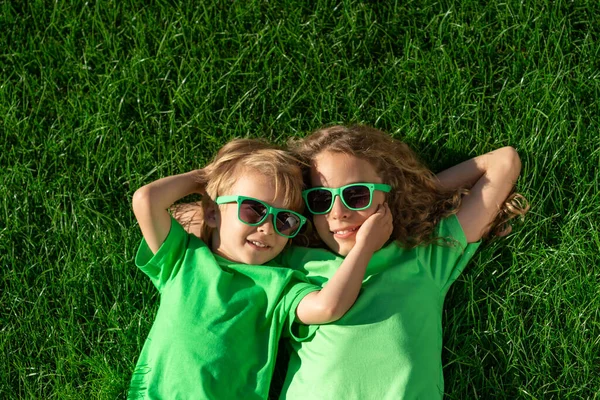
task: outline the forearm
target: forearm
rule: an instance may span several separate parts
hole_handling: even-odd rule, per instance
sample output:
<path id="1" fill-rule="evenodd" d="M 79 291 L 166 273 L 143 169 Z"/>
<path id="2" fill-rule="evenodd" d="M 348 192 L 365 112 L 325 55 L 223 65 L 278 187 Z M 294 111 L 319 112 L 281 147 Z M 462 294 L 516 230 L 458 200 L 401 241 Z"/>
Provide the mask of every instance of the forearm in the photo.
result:
<path id="1" fill-rule="evenodd" d="M 142 187 L 135 192 L 132 201 L 133 210 L 143 235 L 152 251 L 156 252 L 168 234 L 171 223 L 170 216 L 167 209 L 176 201 L 190 194 L 201 191 L 202 187 L 202 177 L 200 171 L 193 171 L 186 173 L 167 177 L 158 180 Z"/>
<path id="2" fill-rule="evenodd" d="M 161 210 L 166 210 L 174 203 L 178 200 L 190 194 L 203 192 L 203 186 L 201 182 L 202 176 L 200 171 L 191 171 L 182 174 L 165 177 L 148 184 L 137 190 L 134 196 L 134 203 L 137 197 L 146 197 L 150 204 L 148 206 L 154 209 Z"/>
<path id="3" fill-rule="evenodd" d="M 470 189 L 483 175 L 486 171 L 490 153 L 488 153 L 460 163 L 441 172 L 436 175 L 443 188 L 455 190 L 462 188 Z"/>
<path id="4" fill-rule="evenodd" d="M 322 324 L 335 321 L 342 317 L 350 308 L 354 303 L 360 291 L 367 266 L 373 254 L 373 251 L 364 251 L 356 245 L 346 257 L 334 275 L 320 291 L 311 293 L 305 297 L 298 307 L 297 312 L 298 319 L 305 324 Z"/>
<path id="5" fill-rule="evenodd" d="M 375 251 L 379 250 L 390 237 L 393 230 L 393 221 L 390 209 L 387 203 L 378 205 L 374 213 L 365 220 L 356 233 L 356 241 L 354 246 L 349 252 L 334 275 L 321 291 L 309 293 L 299 304 L 296 311 L 297 318 L 304 324 L 322 324 L 335 321 L 343 316 L 355 302 L 361 288 L 367 266 Z"/>
<path id="6" fill-rule="evenodd" d="M 483 166 L 484 172 L 471 188 L 469 194 L 464 197 L 457 215 L 468 242 L 478 241 L 487 230 L 513 188 L 520 173 L 521 165 L 520 159 L 515 149 L 511 147 L 504 147 L 484 155 Z"/>

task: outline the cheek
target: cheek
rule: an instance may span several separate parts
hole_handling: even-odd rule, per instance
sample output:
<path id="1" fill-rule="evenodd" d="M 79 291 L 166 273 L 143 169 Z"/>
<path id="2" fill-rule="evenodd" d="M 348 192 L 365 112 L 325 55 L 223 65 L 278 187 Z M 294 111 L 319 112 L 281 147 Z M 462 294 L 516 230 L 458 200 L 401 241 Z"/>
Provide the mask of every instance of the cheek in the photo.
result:
<path id="1" fill-rule="evenodd" d="M 380 192 L 376 191 L 374 193 L 371 205 L 368 209 L 360 211 L 357 211 L 357 212 L 363 220 L 367 219 L 368 217 L 372 215 L 377 211 L 378 207 L 382 205 L 385 201 L 385 196 L 383 192 Z"/>
<path id="2" fill-rule="evenodd" d="M 377 205 L 372 205 L 371 207 L 365 210 L 361 211 L 357 211 L 356 214 L 354 221 L 359 224 L 362 225 L 369 217 L 375 213 L 377 209 Z"/>
<path id="3" fill-rule="evenodd" d="M 277 240 L 276 249 L 277 251 L 281 251 L 285 248 L 288 243 L 289 239 L 282 237 L 279 235 L 277 236 L 279 236 Z"/>
<path id="4" fill-rule="evenodd" d="M 222 230 L 239 232 L 243 232 L 250 229 L 247 228 L 253 228 L 245 224 L 238 220 L 237 210 L 228 209 L 221 211 L 220 216 L 220 226 Z"/>
<path id="5" fill-rule="evenodd" d="M 373 203 L 376 204 L 383 204 L 386 200 L 386 196 L 384 192 L 376 191 L 374 193 L 373 199 Z"/>
<path id="6" fill-rule="evenodd" d="M 328 223 L 327 218 L 323 215 L 314 215 L 313 218 L 313 222 L 314 226 L 318 233 L 325 232 L 329 232 Z"/>

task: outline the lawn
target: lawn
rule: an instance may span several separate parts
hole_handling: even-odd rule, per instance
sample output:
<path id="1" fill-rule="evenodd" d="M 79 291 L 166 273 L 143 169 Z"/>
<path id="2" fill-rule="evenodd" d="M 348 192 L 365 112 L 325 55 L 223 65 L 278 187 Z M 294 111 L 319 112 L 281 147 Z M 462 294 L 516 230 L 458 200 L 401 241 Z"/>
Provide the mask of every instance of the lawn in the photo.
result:
<path id="1" fill-rule="evenodd" d="M 530 200 L 531 210 L 509 237 L 485 245 L 450 291 L 445 304 L 443 360 L 447 399 L 600 399 L 600 91 L 600 3 L 593 1 L 349 1 L 106 1 L 0 1 L 0 349 L 0 399 L 123 399 L 136 361 L 160 301 L 151 283 L 132 262 L 141 236 L 130 207 L 133 191 L 152 180 L 203 166 L 221 145 L 235 137 L 261 137 L 281 144 L 327 124 L 359 122 L 375 126 L 410 144 L 434 171 L 508 144 L 518 149 L 524 167 L 516 188 Z"/>

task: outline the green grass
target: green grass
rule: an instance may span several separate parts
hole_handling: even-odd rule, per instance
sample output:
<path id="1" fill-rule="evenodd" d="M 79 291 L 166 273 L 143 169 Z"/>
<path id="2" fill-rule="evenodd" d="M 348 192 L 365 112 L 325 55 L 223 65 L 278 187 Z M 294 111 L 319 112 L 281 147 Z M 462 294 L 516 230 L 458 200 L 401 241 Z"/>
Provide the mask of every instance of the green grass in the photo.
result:
<path id="1" fill-rule="evenodd" d="M 447 398 L 600 399 L 600 200 L 598 176 L 600 169 L 600 4 L 593 1 L 368 1 L 246 1 L 156 2 L 112 1 L 0 1 L 0 261 L 1 273 L 0 292 L 0 397 L 23 399 L 123 399 L 134 365 L 159 302 L 151 283 L 133 266 L 134 253 L 141 237 L 129 206 L 133 190 L 157 178 L 202 166 L 219 147 L 235 136 L 263 137 L 282 144 L 290 136 L 301 136 L 325 124 L 361 122 L 373 125 L 409 142 L 435 171 L 506 144 L 518 149 L 524 166 L 518 188 L 530 201 L 533 209 L 510 237 L 485 246 L 451 290 L 446 302 L 443 358 Z"/>

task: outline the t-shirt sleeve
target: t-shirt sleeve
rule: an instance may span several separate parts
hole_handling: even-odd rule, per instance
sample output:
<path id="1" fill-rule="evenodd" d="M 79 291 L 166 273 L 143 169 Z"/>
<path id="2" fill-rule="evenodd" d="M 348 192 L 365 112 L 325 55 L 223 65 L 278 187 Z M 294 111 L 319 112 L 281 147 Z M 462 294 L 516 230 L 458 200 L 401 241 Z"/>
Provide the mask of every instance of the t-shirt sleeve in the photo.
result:
<path id="1" fill-rule="evenodd" d="M 451 285 L 463 271 L 467 264 L 474 254 L 481 242 L 467 243 L 466 237 L 456 215 L 451 215 L 440 222 L 436 229 L 435 236 L 448 239 L 448 243 L 440 244 L 433 244 L 419 248 L 419 258 L 424 265 L 430 268 L 432 277 L 439 286 L 444 295 Z"/>
<path id="2" fill-rule="evenodd" d="M 284 337 L 289 337 L 294 340 L 299 342 L 307 339 L 315 333 L 319 325 L 306 325 L 296 320 L 296 311 L 299 304 L 304 297 L 310 293 L 321 289 L 320 287 L 303 281 L 294 280 L 286 294 L 284 296 L 282 303 L 282 310 L 285 320 L 282 335 Z M 299 277 L 298 273 L 294 271 L 294 276 Z"/>
<path id="3" fill-rule="evenodd" d="M 175 219 L 171 218 L 171 225 L 170 230 L 165 240 L 155 254 L 153 254 L 144 238 L 141 242 L 135 258 L 135 265 L 148 276 L 160 292 L 165 284 L 177 274 L 183 262 L 185 256 L 188 239 L 188 235 L 180 224 Z"/>

